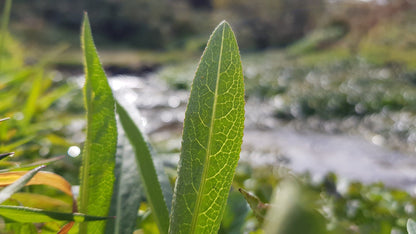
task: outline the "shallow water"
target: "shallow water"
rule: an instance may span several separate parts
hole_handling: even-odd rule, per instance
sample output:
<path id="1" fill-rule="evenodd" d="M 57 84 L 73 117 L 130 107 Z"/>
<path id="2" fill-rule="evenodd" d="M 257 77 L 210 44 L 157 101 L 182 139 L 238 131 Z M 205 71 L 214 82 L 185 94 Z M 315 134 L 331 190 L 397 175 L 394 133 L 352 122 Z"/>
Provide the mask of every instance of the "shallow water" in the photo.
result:
<path id="1" fill-rule="evenodd" d="M 240 162 L 250 163 L 253 167 L 271 165 L 287 167 L 298 173 L 309 172 L 313 178 L 320 178 L 329 172 L 335 172 L 340 178 L 353 181 L 357 180 L 366 183 L 383 182 L 386 186 L 404 189 L 411 193 L 416 194 L 416 167 L 416 159 L 413 155 L 397 152 L 378 145 L 379 141 L 375 139 L 371 142 L 361 136 L 353 135 L 320 133 L 309 130 L 298 131 L 292 124 L 285 124 L 273 117 L 273 108 L 269 101 L 263 101 L 249 98 L 246 105 L 246 125 Z M 110 83 L 118 99 L 138 109 L 140 113 L 140 124 L 142 128 L 148 135 L 159 152 L 166 153 L 178 152 L 180 148 L 180 139 L 188 95 L 188 91 L 182 90 L 173 90 L 162 80 L 155 75 L 150 75 L 145 77 L 119 76 L 110 78 Z M 178 159 L 177 154 L 171 158 L 174 162 Z"/>

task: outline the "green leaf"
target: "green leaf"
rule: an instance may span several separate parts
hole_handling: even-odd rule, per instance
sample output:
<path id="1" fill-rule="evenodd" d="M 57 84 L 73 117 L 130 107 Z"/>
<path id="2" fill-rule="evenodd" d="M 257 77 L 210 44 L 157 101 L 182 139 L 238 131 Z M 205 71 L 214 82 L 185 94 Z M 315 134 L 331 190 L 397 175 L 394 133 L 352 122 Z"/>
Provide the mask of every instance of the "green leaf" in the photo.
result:
<path id="1" fill-rule="evenodd" d="M 216 233 L 219 228 L 236 166 L 238 161 L 242 142 L 244 123 L 244 87 L 241 63 L 237 43 L 234 35 L 229 24 L 223 21 L 215 30 L 211 36 L 201 60 L 193 82 L 189 103 L 185 115 L 183 140 L 177 180 L 174 195 L 170 227 L 170 233 Z"/>
<path id="2" fill-rule="evenodd" d="M 118 122 L 118 143 L 116 157 L 116 162 L 115 173 L 116 179 L 114 186 L 113 196 L 109 215 L 117 217 L 113 220 L 108 220 L 105 232 L 106 234 L 119 233 L 133 233 L 136 224 L 137 216 L 140 204 L 140 199 L 143 194 L 138 172 L 134 151 L 127 138 L 119 121 Z"/>
<path id="3" fill-rule="evenodd" d="M 0 204 L 7 200 L 11 196 L 22 188 L 35 176 L 37 172 L 45 167 L 46 166 L 40 166 L 34 169 L 33 169 L 22 176 L 14 182 L 2 190 L 1 189 L 0 196 Z"/>
<path id="4" fill-rule="evenodd" d="M 271 205 L 261 202 L 260 199 L 258 197 L 240 188 L 239 190 L 240 192 L 246 200 L 253 212 L 257 220 L 261 223 L 263 222 L 266 214 L 270 206 Z"/>
<path id="5" fill-rule="evenodd" d="M 80 212 L 83 213 L 96 216 L 105 216 L 108 214 L 113 190 L 115 158 L 117 139 L 117 133 L 115 115 L 115 105 L 113 95 L 95 48 L 87 15 L 85 13 L 81 39 L 84 55 L 85 79 L 84 94 L 84 98 L 87 114 L 87 125 L 86 140 L 82 157 L 81 179 L 80 192 Z M 98 222 L 96 223 L 85 223 L 80 225 L 80 233 L 103 233 L 105 226 L 105 222 Z"/>
<path id="6" fill-rule="evenodd" d="M 117 102 L 117 112 L 120 118 L 120 121 L 127 136 L 135 152 L 137 164 L 140 170 L 139 171 L 146 194 L 146 197 L 154 215 L 155 221 L 161 233 L 167 233 L 169 225 L 169 214 L 160 185 L 149 149 L 147 144 L 142 134 L 137 126 L 122 106 Z"/>
<path id="7" fill-rule="evenodd" d="M 228 198 L 227 204 L 222 222 L 221 223 L 221 227 L 218 233 L 221 234 L 235 234 L 244 233 L 243 228 L 245 224 L 247 217 L 249 209 L 246 201 L 240 193 L 232 189 Z"/>
<path id="8" fill-rule="evenodd" d="M 41 93 L 43 77 L 43 72 L 39 72 L 39 73 L 35 75 L 34 81 L 32 82 L 31 89 L 23 110 L 24 119 L 23 120 L 23 129 L 26 129 L 28 125 L 32 119 L 33 116 L 37 107 L 38 100 Z"/>
<path id="9" fill-rule="evenodd" d="M 77 213 L 65 213 L 49 211 L 33 208 L 24 207 L 20 206 L 10 206 L 0 205 L 0 216 L 12 221 L 22 223 L 38 223 L 49 222 L 59 220 L 81 222 L 104 220 L 111 218 L 112 217 L 105 217 L 91 216 L 83 214 Z"/>
<path id="10" fill-rule="evenodd" d="M 416 222 L 414 220 L 410 219 L 408 219 L 407 224 L 407 230 L 409 234 L 416 234 Z"/>
<path id="11" fill-rule="evenodd" d="M 18 205 L 28 207 L 36 208 L 46 210 L 51 210 L 61 212 L 71 212 L 73 207 L 72 206 L 72 200 L 64 201 L 60 199 L 40 194 L 32 193 L 27 193 L 21 192 L 23 193 L 14 193 L 5 205 Z"/>
<path id="12" fill-rule="evenodd" d="M 287 234 L 314 234 L 318 233 L 323 234 L 329 233 L 326 227 L 326 219 L 317 211 L 316 202 L 316 198 L 312 195 L 310 191 L 302 187 L 295 181 L 291 179 L 287 179 L 280 182 L 279 187 L 275 190 L 270 208 L 266 216 L 264 224 L 264 233 Z"/>
<path id="13" fill-rule="evenodd" d="M 13 156 L 14 154 L 14 152 L 9 152 L 11 153 L 6 153 L 0 154 L 0 160 L 1 160 L 10 156 Z"/>

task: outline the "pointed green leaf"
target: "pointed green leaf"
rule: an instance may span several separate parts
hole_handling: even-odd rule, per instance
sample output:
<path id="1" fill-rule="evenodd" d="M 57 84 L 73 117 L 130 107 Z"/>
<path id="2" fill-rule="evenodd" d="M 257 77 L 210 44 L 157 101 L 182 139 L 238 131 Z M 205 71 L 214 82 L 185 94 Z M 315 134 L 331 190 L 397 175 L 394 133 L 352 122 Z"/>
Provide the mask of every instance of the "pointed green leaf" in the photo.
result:
<path id="1" fill-rule="evenodd" d="M 147 144 L 137 126 L 122 106 L 117 102 L 117 112 L 120 118 L 120 121 L 129 140 L 134 149 L 141 179 L 146 193 L 146 197 L 153 212 L 155 221 L 161 233 L 167 233 L 169 225 L 169 214 L 158 179 L 151 155 Z"/>
<path id="2" fill-rule="evenodd" d="M 407 228 L 408 234 L 416 234 L 416 222 L 414 220 L 410 219 L 408 219 L 407 226 Z"/>
<path id="3" fill-rule="evenodd" d="M 241 63 L 236 39 L 228 23 L 222 22 L 215 30 L 211 36 L 201 60 L 193 82 L 190 98 L 185 117 L 182 148 L 172 210 L 170 233 L 214 233 L 218 231 L 241 148 L 244 124 L 244 87 Z"/>
<path id="4" fill-rule="evenodd" d="M 257 220 L 261 223 L 263 222 L 266 214 L 270 206 L 269 204 L 261 202 L 259 198 L 256 196 L 240 188 L 239 190 L 242 195 L 243 195 L 253 212 Z"/>
<path id="5" fill-rule="evenodd" d="M 20 206 L 10 206 L 0 205 L 0 216 L 13 221 L 21 223 L 38 223 L 49 222 L 59 220 L 71 221 L 80 222 L 95 221 L 102 220 L 106 220 L 113 217 L 105 217 L 91 216 L 83 214 L 77 213 L 65 213 L 49 211 L 33 208 L 24 207 Z"/>
<path id="6" fill-rule="evenodd" d="M 0 154 L 0 160 L 1 160 L 7 157 L 15 155 L 14 154 L 14 152 L 9 152 L 11 153 L 6 153 Z"/>
<path id="7" fill-rule="evenodd" d="M 89 21 L 85 13 L 81 39 L 84 55 L 85 79 L 84 94 L 84 98 L 87 114 L 87 125 L 86 140 L 82 157 L 81 179 L 80 192 L 80 212 L 90 215 L 99 216 L 107 216 L 109 209 L 113 190 L 115 158 L 117 139 L 117 135 L 115 115 L 115 106 L 112 92 L 96 51 L 91 32 Z M 84 223 L 80 225 L 80 233 L 103 233 L 105 226 L 105 222 L 97 222 L 95 223 Z"/>
<path id="8" fill-rule="evenodd" d="M 8 186 L 2 190 L 1 189 L 0 196 L 0 204 L 2 203 L 9 198 L 16 192 L 22 188 L 35 176 L 37 172 L 45 167 L 46 166 L 40 166 L 34 169 L 33 169 L 22 176 L 13 183 Z"/>

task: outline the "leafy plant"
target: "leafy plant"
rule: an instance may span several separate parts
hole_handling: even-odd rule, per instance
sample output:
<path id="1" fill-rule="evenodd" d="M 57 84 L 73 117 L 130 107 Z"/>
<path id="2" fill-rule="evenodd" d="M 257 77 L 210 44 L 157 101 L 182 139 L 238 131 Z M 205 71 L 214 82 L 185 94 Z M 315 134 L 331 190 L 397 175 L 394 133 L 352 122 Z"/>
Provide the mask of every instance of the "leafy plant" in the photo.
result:
<path id="1" fill-rule="evenodd" d="M 97 217 L 76 213 L 77 209 L 73 209 L 75 201 L 70 185 L 65 179 L 58 175 L 50 172 L 42 172 L 41 169 L 45 168 L 45 165 L 36 166 L 36 164 L 24 166 L 23 164 L 22 168 L 26 168 L 36 167 L 29 171 L 20 171 L 21 168 L 11 168 L 3 170 L 0 174 L 0 187 L 6 187 L 0 191 L 0 215 L 7 221 L 9 230 L 16 232 L 22 231 L 22 228 L 28 224 L 34 227 L 32 223 L 54 223 L 58 225 L 56 231 L 67 222 L 79 222 L 108 219 L 107 217 Z M 30 185 L 40 185 L 52 187 L 64 194 L 71 199 L 57 200 L 56 197 L 43 196 L 33 193 L 18 193 L 23 187 Z M 39 208 L 59 209 L 62 205 L 64 212 L 49 211 Z M 29 203 L 34 200 L 39 201 L 32 207 L 28 207 L 24 205 Z M 13 153 L 5 153 L 1 155 L 1 160 L 14 154 Z M 49 163 L 62 158 L 60 157 L 54 160 L 49 160 Z M 8 118 L 0 120 L 0 122 L 5 120 Z M 43 163 L 48 163 L 44 161 Z"/>
<path id="2" fill-rule="evenodd" d="M 169 224 L 169 214 L 148 147 L 142 135 L 132 119 L 120 104 L 116 105 L 121 124 L 134 149 L 141 178 L 154 219 L 161 233 L 214 233 L 218 231 L 239 155 L 242 140 L 244 116 L 244 88 L 241 64 L 236 40 L 228 23 L 222 22 L 212 34 L 197 71 L 185 119 L 182 152 L 172 206 L 171 220 Z M 114 167 L 116 139 L 116 125 L 114 115 L 114 101 L 104 73 L 99 61 L 92 39 L 88 18 L 84 18 L 82 38 L 85 59 L 86 79 L 84 91 L 87 114 L 87 138 L 83 158 L 81 188 L 80 210 L 91 215 L 105 215 L 108 210 L 114 177 L 112 171 Z M 103 232 L 104 225 L 98 222 L 81 224 L 80 232 Z"/>

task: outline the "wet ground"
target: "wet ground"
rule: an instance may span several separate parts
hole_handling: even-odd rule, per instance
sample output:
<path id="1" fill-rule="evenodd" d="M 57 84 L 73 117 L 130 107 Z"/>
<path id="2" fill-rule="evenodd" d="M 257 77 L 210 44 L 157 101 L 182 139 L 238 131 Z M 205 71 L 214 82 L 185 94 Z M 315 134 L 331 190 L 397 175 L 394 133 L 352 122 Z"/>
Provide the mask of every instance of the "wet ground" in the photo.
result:
<path id="1" fill-rule="evenodd" d="M 249 163 L 254 167 L 268 165 L 288 167 L 297 173 L 310 172 L 313 178 L 319 178 L 330 172 L 334 172 L 343 180 L 359 181 L 366 183 L 383 182 L 386 186 L 404 189 L 412 194 L 416 194 L 416 155 L 405 154 L 380 146 L 384 138 L 376 136 L 369 141 L 362 136 L 356 135 L 319 133 L 309 130 L 303 130 L 277 119 L 273 115 L 273 109 L 268 102 L 255 99 L 248 99 L 246 105 L 246 112 L 245 133 L 240 161 Z M 118 99 L 125 103 L 138 109 L 141 115 L 140 124 L 160 153 L 171 155 L 169 160 L 175 163 L 178 159 L 184 114 L 188 97 L 188 90 L 173 90 L 162 80 L 155 75 L 150 75 L 145 77 L 123 76 L 111 77 L 110 83 Z"/>

